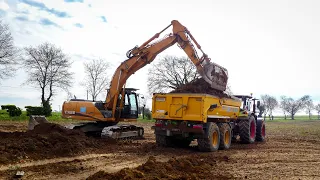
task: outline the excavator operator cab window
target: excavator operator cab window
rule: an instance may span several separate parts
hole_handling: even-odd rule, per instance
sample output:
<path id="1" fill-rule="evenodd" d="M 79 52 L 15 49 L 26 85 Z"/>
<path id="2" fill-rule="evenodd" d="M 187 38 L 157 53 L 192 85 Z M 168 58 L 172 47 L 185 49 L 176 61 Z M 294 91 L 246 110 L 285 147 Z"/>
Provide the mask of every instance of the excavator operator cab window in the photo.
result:
<path id="1" fill-rule="evenodd" d="M 131 108 L 131 114 L 134 115 L 138 113 L 138 109 L 137 104 L 136 94 L 130 94 L 129 97 Z"/>
<path id="2" fill-rule="evenodd" d="M 137 97 L 135 93 L 127 93 L 125 94 L 124 103 L 124 107 L 121 113 L 121 117 L 124 118 L 138 118 L 138 110 Z"/>

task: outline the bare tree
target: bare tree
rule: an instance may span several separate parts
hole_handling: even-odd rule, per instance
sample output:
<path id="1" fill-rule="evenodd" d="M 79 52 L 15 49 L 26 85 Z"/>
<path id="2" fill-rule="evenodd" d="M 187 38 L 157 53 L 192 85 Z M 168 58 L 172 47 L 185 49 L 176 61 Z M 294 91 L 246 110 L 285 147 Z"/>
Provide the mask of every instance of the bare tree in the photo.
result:
<path id="1" fill-rule="evenodd" d="M 318 117 L 319 120 L 320 118 L 320 104 L 318 104 L 313 108 L 317 111 Z"/>
<path id="2" fill-rule="evenodd" d="M 15 65 L 17 65 L 17 61 L 19 56 L 18 50 L 14 45 L 14 40 L 11 34 L 8 24 L 3 23 L 3 22 L 4 21 L 0 20 L 0 80 L 2 80 L 13 76 L 16 70 Z"/>
<path id="3" fill-rule="evenodd" d="M 314 105 L 312 99 L 311 98 L 306 102 L 305 106 L 306 112 L 309 116 L 309 119 L 311 119 L 312 113 L 311 113 L 314 108 Z"/>
<path id="4" fill-rule="evenodd" d="M 261 97 L 262 101 L 265 106 L 266 111 L 265 112 L 265 116 L 269 111 L 269 117 L 271 120 L 271 116 L 273 121 L 273 115 L 272 113 L 274 109 L 278 106 L 278 102 L 276 98 L 272 96 L 265 94 L 267 95 L 261 95 Z"/>
<path id="5" fill-rule="evenodd" d="M 259 115 L 257 116 L 261 117 L 262 115 L 263 114 L 264 114 L 266 110 L 266 106 L 262 103 L 259 104 L 261 105 L 257 107 L 259 111 Z"/>
<path id="6" fill-rule="evenodd" d="M 287 100 L 285 96 L 281 96 L 280 99 L 281 99 L 280 103 L 280 107 L 282 110 L 284 114 L 284 118 L 286 121 L 287 115 L 286 114 L 287 110 L 285 110 L 289 107 L 287 107 L 287 103 L 288 105 Z"/>
<path id="7" fill-rule="evenodd" d="M 171 90 L 175 89 L 180 86 L 188 83 L 196 79 L 200 76 L 197 71 L 195 66 L 188 58 L 184 57 L 168 56 L 163 57 L 160 61 L 152 65 L 153 66 L 149 69 L 147 82 L 149 91 L 150 93 L 161 92 L 168 92 Z"/>
<path id="8" fill-rule="evenodd" d="M 291 115 L 291 119 L 293 120 L 294 119 L 294 115 L 300 110 L 304 109 L 306 107 L 306 103 L 310 100 L 310 96 L 308 95 L 306 95 L 297 100 L 295 100 L 292 98 L 284 96 L 282 96 L 281 104 L 284 104 L 280 107 L 289 114 Z"/>
<path id="9" fill-rule="evenodd" d="M 28 78 L 26 82 L 41 88 L 41 101 L 43 106 L 48 106 L 51 99 L 56 93 L 58 88 L 66 90 L 71 86 L 72 79 L 72 75 L 69 71 L 71 64 L 67 55 L 63 53 L 61 49 L 52 44 L 46 42 L 35 47 L 30 46 L 25 48 L 26 57 L 23 61 L 23 66 L 28 74 Z"/>
<path id="10" fill-rule="evenodd" d="M 80 83 L 82 84 L 86 87 L 88 92 L 92 98 L 93 102 L 94 101 L 96 100 L 98 95 L 108 86 L 109 82 L 108 76 L 107 72 L 110 66 L 110 64 L 104 60 L 102 59 L 94 59 L 91 61 L 86 63 L 85 61 L 84 65 L 85 71 L 86 76 L 84 82 Z"/>

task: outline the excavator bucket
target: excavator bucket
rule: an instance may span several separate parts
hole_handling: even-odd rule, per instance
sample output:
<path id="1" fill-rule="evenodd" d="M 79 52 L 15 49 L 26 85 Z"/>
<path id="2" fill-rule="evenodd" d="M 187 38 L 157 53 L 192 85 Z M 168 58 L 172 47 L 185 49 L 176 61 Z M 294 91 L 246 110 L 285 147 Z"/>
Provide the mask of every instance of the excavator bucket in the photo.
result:
<path id="1" fill-rule="evenodd" d="M 225 91 L 227 87 L 228 76 L 228 72 L 227 69 L 224 68 L 219 65 L 212 62 L 205 61 L 205 63 L 203 66 L 203 71 L 201 74 L 204 80 L 210 84 L 212 88 L 221 91 Z"/>
<path id="2" fill-rule="evenodd" d="M 45 116 L 30 115 L 29 120 L 28 126 L 28 130 L 33 130 L 36 125 L 44 123 L 49 123 L 46 118 Z"/>

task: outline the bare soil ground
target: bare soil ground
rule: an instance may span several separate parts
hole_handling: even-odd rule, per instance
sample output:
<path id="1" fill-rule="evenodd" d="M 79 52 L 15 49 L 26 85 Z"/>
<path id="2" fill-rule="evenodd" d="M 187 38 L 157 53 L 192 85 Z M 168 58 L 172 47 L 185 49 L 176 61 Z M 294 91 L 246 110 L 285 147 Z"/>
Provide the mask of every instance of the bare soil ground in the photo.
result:
<path id="1" fill-rule="evenodd" d="M 266 142 L 248 145 L 237 143 L 232 144 L 231 149 L 208 153 L 198 152 L 195 141 L 189 148 L 160 148 L 155 145 L 155 137 L 151 129 L 152 123 L 135 123 L 145 128 L 145 139 L 115 142 L 85 137 L 81 133 L 73 132 L 63 132 L 59 127 L 51 126 L 46 131 L 26 132 L 27 122 L 20 122 L 0 121 L 0 179 L 13 179 L 15 173 L 19 170 L 26 172 L 21 179 L 320 179 L 320 121 L 294 121 L 288 120 L 288 122 L 268 122 L 266 127 L 268 136 Z M 55 131 L 50 133 L 46 132 L 51 128 Z"/>

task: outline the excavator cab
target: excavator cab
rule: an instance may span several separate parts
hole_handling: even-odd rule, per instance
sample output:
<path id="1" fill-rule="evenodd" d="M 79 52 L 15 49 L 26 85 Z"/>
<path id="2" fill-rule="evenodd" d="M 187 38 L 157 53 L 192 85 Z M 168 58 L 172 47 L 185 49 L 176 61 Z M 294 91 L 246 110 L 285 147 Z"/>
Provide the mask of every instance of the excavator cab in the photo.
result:
<path id="1" fill-rule="evenodd" d="M 138 102 L 137 95 L 135 91 L 139 89 L 129 88 L 125 88 L 125 91 L 124 96 L 122 99 L 122 94 L 119 95 L 117 105 L 117 114 L 121 113 L 120 114 L 120 118 L 129 119 L 137 119 L 138 117 Z M 120 108 L 120 104 L 122 100 L 123 102 L 123 108 Z"/>

